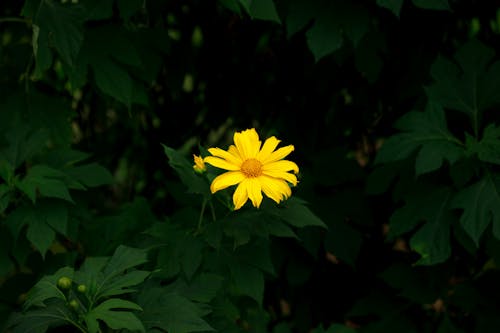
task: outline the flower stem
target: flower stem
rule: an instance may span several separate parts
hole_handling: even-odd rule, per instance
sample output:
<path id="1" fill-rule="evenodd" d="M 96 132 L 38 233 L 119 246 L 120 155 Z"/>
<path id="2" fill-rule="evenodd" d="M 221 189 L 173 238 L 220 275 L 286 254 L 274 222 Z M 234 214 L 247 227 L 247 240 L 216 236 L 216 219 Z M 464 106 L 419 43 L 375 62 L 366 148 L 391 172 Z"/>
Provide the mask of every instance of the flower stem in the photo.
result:
<path id="1" fill-rule="evenodd" d="M 204 213 L 206 206 L 207 200 L 208 199 L 204 198 L 202 204 L 200 213 L 197 228 L 195 234 L 196 234 L 200 233 L 202 225 Z"/>

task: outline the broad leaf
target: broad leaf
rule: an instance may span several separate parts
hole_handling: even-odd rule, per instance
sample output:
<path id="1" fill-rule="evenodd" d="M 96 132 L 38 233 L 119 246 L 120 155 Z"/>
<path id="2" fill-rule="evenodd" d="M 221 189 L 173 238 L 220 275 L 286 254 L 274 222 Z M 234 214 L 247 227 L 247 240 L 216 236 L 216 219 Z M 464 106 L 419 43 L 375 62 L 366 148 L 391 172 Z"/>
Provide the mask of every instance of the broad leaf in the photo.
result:
<path id="1" fill-rule="evenodd" d="M 67 305 L 62 301 L 56 301 L 41 309 L 25 312 L 27 313 L 14 313 L 8 321 L 7 326 L 9 328 L 8 332 L 15 333 L 24 333 L 28 332 L 33 333 L 43 333 L 47 332 L 49 328 L 53 328 L 71 324 L 77 321 L 75 313 L 71 312 Z"/>
<path id="2" fill-rule="evenodd" d="M 366 9 L 350 1 L 340 0 L 324 0 L 318 1 L 294 0 L 290 2 L 286 19 L 286 26 L 288 35 L 290 36 L 303 29 L 313 20 L 313 25 L 306 33 L 308 45 L 317 61 L 329 54 L 339 49 L 343 43 L 344 36 L 346 36 L 356 45 L 359 41 L 369 29 L 370 23 L 370 18 Z"/>
<path id="3" fill-rule="evenodd" d="M 60 269 L 55 273 L 53 275 L 45 276 L 33 286 L 33 288 L 29 291 L 28 296 L 26 301 L 23 305 L 24 309 L 29 309 L 34 306 L 39 307 L 43 307 L 48 300 L 53 299 L 59 299 L 65 301 L 66 297 L 57 285 L 58 281 L 61 277 L 73 278 L 74 270 L 69 267 L 65 267 Z"/>
<path id="4" fill-rule="evenodd" d="M 245 295 L 250 297 L 256 301 L 260 306 L 262 303 L 264 291 L 264 276 L 260 269 L 234 260 L 230 263 L 230 267 L 232 279 L 237 292 L 241 295 Z"/>
<path id="5" fill-rule="evenodd" d="M 132 312 L 124 310 L 133 310 L 142 311 L 142 308 L 135 303 L 120 299 L 108 299 L 94 308 L 85 315 L 84 319 L 89 329 L 89 333 L 96 333 L 100 332 L 98 320 L 102 321 L 109 327 L 114 330 L 123 329 L 127 329 L 133 331 L 145 332 L 145 328 L 139 319 Z"/>
<path id="6" fill-rule="evenodd" d="M 490 65 L 495 54 L 493 50 L 485 46 L 481 43 L 475 40 L 471 40 L 459 49 L 455 55 L 456 63 L 439 56 L 433 64 L 431 70 L 431 74 L 436 82 L 425 89 L 430 100 L 438 103 L 444 107 L 463 112 L 471 118 L 473 132 L 477 136 L 480 126 L 481 113 L 486 109 L 500 102 L 500 60 Z"/>
<path id="7" fill-rule="evenodd" d="M 399 18 L 400 13 L 404 0 L 377 0 L 377 5 L 388 9 L 394 13 L 394 15 L 398 16 Z"/>
<path id="8" fill-rule="evenodd" d="M 439 105 L 429 103 L 425 112 L 410 112 L 397 121 L 396 127 L 404 132 L 390 137 L 383 145 L 381 149 L 378 153 L 375 162 L 376 164 L 398 161 L 408 158 L 413 153 L 418 151 L 415 164 L 415 170 L 417 175 L 427 173 L 439 169 L 446 159 L 451 165 L 456 162 L 465 152 L 462 143 L 448 130 L 444 113 Z"/>
<path id="9" fill-rule="evenodd" d="M 48 197 L 57 198 L 73 202 L 68 190 L 68 188 L 64 181 L 66 176 L 63 172 L 44 165 L 34 165 L 28 172 L 25 178 L 16 183 L 16 186 L 30 198 L 33 203 L 35 203 L 37 198 L 37 190 L 41 196 Z"/>
<path id="10" fill-rule="evenodd" d="M 34 27 L 33 46 L 38 68 L 37 71 L 39 73 L 48 67 L 50 60 L 48 54 L 49 47 L 53 45 L 63 60 L 71 66 L 74 62 L 79 51 L 83 40 L 83 22 L 85 18 L 85 9 L 80 5 L 75 6 L 62 4 L 58 1 L 52 0 L 42 0 L 34 17 Z"/>
<path id="11" fill-rule="evenodd" d="M 484 130 L 482 138 L 479 142 L 473 137 L 469 135 L 466 136 L 466 140 L 467 152 L 470 154 L 477 154 L 478 158 L 482 161 L 496 164 L 500 164 L 500 126 L 496 126 L 493 124 L 489 124 Z"/>
<path id="12" fill-rule="evenodd" d="M 66 170 L 65 171 L 68 175 L 79 182 L 88 187 L 95 187 L 103 185 L 107 185 L 112 184 L 114 180 L 113 177 L 109 171 L 96 163 L 91 163 L 83 165 L 79 166 L 76 166 Z"/>
<path id="13" fill-rule="evenodd" d="M 252 18 L 273 21 L 279 23 L 281 23 L 280 19 L 276 10 L 276 8 L 273 0 L 238 0 L 242 6 Z"/>
<path id="14" fill-rule="evenodd" d="M 492 229 L 496 238 L 500 239 L 500 180 L 498 176 L 487 174 L 481 180 L 462 190 L 457 194 L 453 200 L 453 207 L 463 209 L 463 213 L 460 219 L 462 226 L 477 246 L 482 235 L 488 226 L 493 223 Z"/>
<path id="15" fill-rule="evenodd" d="M 410 239 L 410 247 L 422 256 L 417 264 L 432 265 L 445 261 L 451 255 L 450 234 L 450 226 L 454 219 L 453 215 L 450 210 L 451 191 L 447 188 L 434 188 L 420 187 L 415 189 L 413 193 L 406 198 L 407 204 L 395 212 L 391 218 L 390 227 L 390 237 L 394 237 L 401 234 L 412 230 L 423 221 L 425 222 Z"/>
<path id="16" fill-rule="evenodd" d="M 291 197 L 293 198 L 288 199 L 283 207 L 278 208 L 272 212 L 289 224 L 295 227 L 303 228 L 309 226 L 314 226 L 326 228 L 325 223 L 312 212 L 306 205 L 304 201 L 295 197 Z"/>
<path id="17" fill-rule="evenodd" d="M 425 9 L 440 10 L 450 10 L 448 0 L 412 0 L 414 5 L 421 8 Z"/>
<path id="18" fill-rule="evenodd" d="M 202 319 L 202 312 L 199 307 L 184 297 L 175 293 L 167 292 L 164 289 L 156 287 L 152 288 L 145 288 L 138 298 L 138 302 L 145 311 L 139 316 L 147 329 L 160 329 L 172 333 L 181 333 L 198 332 L 213 331 L 213 329 L 207 322 Z"/>
<path id="19" fill-rule="evenodd" d="M 175 150 L 167 146 L 163 145 L 164 151 L 169 159 L 169 164 L 178 174 L 180 178 L 184 185 L 186 185 L 188 193 L 193 193 L 202 194 L 208 196 L 210 195 L 209 185 L 205 180 L 197 175 L 193 170 L 192 163 L 189 162 L 186 157 L 181 154 Z"/>

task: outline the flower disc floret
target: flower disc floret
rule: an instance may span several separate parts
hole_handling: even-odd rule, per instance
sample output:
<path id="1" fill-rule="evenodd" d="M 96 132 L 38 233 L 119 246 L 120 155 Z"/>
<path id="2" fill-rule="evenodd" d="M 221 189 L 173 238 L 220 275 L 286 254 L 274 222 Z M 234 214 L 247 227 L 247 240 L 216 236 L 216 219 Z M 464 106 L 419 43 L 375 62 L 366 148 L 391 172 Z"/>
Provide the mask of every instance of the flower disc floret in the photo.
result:
<path id="1" fill-rule="evenodd" d="M 249 198 L 255 207 L 259 207 L 263 198 L 262 193 L 278 203 L 288 198 L 291 194 L 290 184 L 294 186 L 298 183 L 296 175 L 300 169 L 294 162 L 283 159 L 294 150 L 294 146 L 290 145 L 276 149 L 280 141 L 274 136 L 269 138 L 262 144 L 256 131 L 254 128 L 240 132 L 236 132 L 233 138 L 234 144 L 229 147 L 227 151 L 219 148 L 213 148 L 207 149 L 212 156 L 205 157 L 204 162 L 227 171 L 214 179 L 211 185 L 212 194 L 233 185 L 238 185 L 233 195 L 235 210 L 241 208 Z"/>

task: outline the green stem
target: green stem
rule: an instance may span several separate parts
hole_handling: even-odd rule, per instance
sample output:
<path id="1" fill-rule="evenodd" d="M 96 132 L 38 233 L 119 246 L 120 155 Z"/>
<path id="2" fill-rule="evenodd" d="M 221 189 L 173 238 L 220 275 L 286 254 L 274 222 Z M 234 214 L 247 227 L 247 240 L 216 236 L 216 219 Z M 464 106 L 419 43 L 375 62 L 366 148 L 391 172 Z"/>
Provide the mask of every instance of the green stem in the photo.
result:
<path id="1" fill-rule="evenodd" d="M 199 234 L 200 233 L 203 220 L 204 213 L 206 206 L 207 200 L 205 197 L 203 200 L 201 209 L 198 222 L 197 228 L 195 234 Z"/>
<path id="2" fill-rule="evenodd" d="M 21 23 L 28 24 L 31 22 L 27 19 L 16 17 L 3 17 L 1 18 L 0 19 L 0 23 Z"/>
<path id="3" fill-rule="evenodd" d="M 210 200 L 209 202 L 212 218 L 212 219 L 215 223 L 216 219 L 215 210 L 213 204 L 214 203 Z"/>

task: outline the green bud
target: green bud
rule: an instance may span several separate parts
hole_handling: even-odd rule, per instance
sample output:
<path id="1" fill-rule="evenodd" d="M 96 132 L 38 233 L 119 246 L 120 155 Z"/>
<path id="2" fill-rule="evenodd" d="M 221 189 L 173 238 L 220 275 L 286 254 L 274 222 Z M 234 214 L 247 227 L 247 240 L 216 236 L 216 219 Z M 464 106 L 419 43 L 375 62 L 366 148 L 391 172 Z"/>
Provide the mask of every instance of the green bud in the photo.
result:
<path id="1" fill-rule="evenodd" d="M 76 299 L 72 299 L 69 303 L 69 305 L 72 309 L 77 310 L 79 307 L 79 303 Z"/>
<path id="2" fill-rule="evenodd" d="M 81 293 L 85 293 L 87 289 L 85 285 L 81 284 L 77 286 L 77 291 Z"/>
<path id="3" fill-rule="evenodd" d="M 69 289 L 71 287 L 72 281 L 70 278 L 64 276 L 60 278 L 59 279 L 57 283 L 58 287 L 62 289 Z"/>

